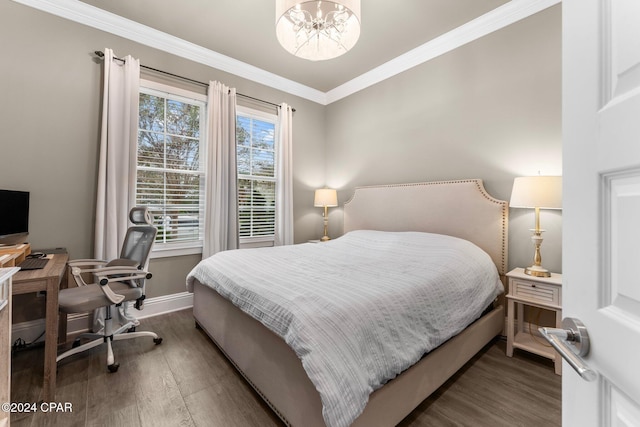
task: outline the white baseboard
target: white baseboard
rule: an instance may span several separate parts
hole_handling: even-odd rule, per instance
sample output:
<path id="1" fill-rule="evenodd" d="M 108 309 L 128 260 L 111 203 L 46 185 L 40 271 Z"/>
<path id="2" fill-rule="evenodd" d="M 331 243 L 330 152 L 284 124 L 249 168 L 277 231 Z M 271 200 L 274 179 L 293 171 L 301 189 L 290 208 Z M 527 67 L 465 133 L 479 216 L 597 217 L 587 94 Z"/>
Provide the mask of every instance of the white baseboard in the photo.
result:
<path id="1" fill-rule="evenodd" d="M 145 300 L 143 309 L 136 318 L 142 319 L 172 312 L 193 307 L 193 293 L 185 291 L 180 293 L 151 298 Z"/>
<path id="2" fill-rule="evenodd" d="M 20 338 L 25 344 L 44 341 L 45 321 L 44 318 L 30 321 L 13 324 L 12 327 L 11 343 L 14 344 Z"/>
<path id="3" fill-rule="evenodd" d="M 142 311 L 131 310 L 130 312 L 140 319 L 156 316 L 193 307 L 193 293 L 184 292 L 146 299 Z M 12 344 L 18 339 L 22 339 L 25 343 L 39 342 L 44 341 L 45 319 L 38 319 L 30 321 L 23 322 L 12 325 Z M 90 327 L 91 316 L 86 313 L 81 314 L 72 314 L 68 315 L 67 324 L 67 334 L 70 335 L 88 331 Z"/>

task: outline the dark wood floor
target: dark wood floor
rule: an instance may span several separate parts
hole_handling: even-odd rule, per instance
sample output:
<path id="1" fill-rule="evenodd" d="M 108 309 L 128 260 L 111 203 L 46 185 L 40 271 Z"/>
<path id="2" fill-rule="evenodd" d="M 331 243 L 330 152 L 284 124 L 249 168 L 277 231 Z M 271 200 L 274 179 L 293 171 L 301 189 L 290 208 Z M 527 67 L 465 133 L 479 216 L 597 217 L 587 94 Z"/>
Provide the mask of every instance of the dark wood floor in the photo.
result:
<path id="1" fill-rule="evenodd" d="M 161 345 L 155 346 L 150 338 L 116 342 L 113 349 L 120 366 L 118 373 L 110 374 L 106 368 L 106 352 L 101 346 L 83 355 L 75 355 L 59 364 L 56 402 L 71 403 L 72 412 L 60 413 L 11 414 L 11 425 L 15 427 L 32 426 L 155 426 L 283 426 L 281 422 L 239 375 L 203 332 L 195 328 L 190 309 L 143 320 L 139 330 L 153 330 L 165 339 Z M 561 418 L 561 382 L 549 361 L 518 352 L 513 358 L 506 358 L 504 341 L 496 340 L 482 351 L 459 372 L 399 424 L 403 427 L 432 426 L 559 426 Z M 12 360 L 12 402 L 40 402 L 41 388 L 43 347 L 16 352 Z"/>

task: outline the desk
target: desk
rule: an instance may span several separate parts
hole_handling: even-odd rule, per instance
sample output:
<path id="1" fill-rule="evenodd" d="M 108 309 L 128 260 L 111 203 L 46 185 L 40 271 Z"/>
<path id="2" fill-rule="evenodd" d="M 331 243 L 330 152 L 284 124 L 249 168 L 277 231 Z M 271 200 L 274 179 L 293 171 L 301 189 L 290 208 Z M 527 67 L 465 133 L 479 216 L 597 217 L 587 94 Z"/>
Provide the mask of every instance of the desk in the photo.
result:
<path id="1" fill-rule="evenodd" d="M 12 276 L 19 270 L 14 267 L 12 268 L 0 268 L 0 403 L 11 402 L 10 392 L 11 386 L 11 313 L 12 307 L 11 298 Z M 4 410 L 0 412 L 0 426 L 8 426 L 10 421 L 10 413 Z"/>
<path id="2" fill-rule="evenodd" d="M 12 295 L 46 291 L 45 348 L 44 360 L 43 401 L 48 402 L 53 401 L 55 397 L 56 374 L 57 362 L 56 364 L 58 337 L 63 343 L 66 339 L 66 314 L 60 313 L 60 322 L 58 322 L 58 289 L 67 287 L 67 280 L 66 267 L 68 259 L 68 254 L 53 254 L 45 268 L 38 270 L 19 271 L 13 277 Z"/>

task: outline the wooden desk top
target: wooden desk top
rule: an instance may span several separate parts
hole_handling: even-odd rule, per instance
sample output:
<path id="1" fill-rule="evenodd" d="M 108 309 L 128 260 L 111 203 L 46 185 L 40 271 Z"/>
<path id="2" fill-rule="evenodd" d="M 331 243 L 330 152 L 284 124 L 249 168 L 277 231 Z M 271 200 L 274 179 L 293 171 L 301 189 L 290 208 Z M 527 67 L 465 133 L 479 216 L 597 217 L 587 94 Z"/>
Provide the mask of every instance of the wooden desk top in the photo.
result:
<path id="1" fill-rule="evenodd" d="M 53 254 L 51 258 L 43 269 L 19 271 L 13 277 L 13 295 L 21 294 L 46 290 L 48 279 L 56 279 L 60 280 L 66 272 L 66 266 L 69 256 L 65 253 L 61 254 Z"/>

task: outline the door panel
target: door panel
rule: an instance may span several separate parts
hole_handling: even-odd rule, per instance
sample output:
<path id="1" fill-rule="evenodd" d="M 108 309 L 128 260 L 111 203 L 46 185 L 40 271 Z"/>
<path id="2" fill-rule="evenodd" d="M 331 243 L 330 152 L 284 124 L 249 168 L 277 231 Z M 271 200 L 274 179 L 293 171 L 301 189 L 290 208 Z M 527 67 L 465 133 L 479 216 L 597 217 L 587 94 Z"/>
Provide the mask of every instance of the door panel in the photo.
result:
<path id="1" fill-rule="evenodd" d="M 609 384 L 606 385 L 605 394 L 609 394 L 610 406 L 611 410 L 607 417 L 611 426 L 620 427 L 634 427 L 638 425 L 636 421 L 640 419 L 640 408 L 630 399 L 618 390 L 614 388 L 611 388 Z"/>
<path id="2" fill-rule="evenodd" d="M 605 31 L 603 35 L 608 38 L 603 42 L 604 51 L 611 54 L 603 63 L 610 65 L 612 78 L 609 83 L 612 88 L 613 97 L 619 97 L 640 86 L 640 70 L 637 66 L 640 62 L 640 27 L 637 20 L 640 15 L 640 2 L 632 0 L 603 1 L 603 26 Z"/>
<path id="3" fill-rule="evenodd" d="M 640 425 L 640 248 L 640 0 L 563 0 L 563 197 L 563 315 L 581 320 L 587 328 L 591 342 L 591 350 L 584 360 L 600 374 L 598 382 L 587 383 L 566 366 L 563 372 L 563 426 L 613 426 Z"/>
<path id="4" fill-rule="evenodd" d="M 605 243 L 604 248 L 611 248 L 609 262 L 611 266 L 609 276 L 605 283 L 606 291 L 604 306 L 612 305 L 621 310 L 623 314 L 635 318 L 635 322 L 639 321 L 638 314 L 640 310 L 640 286 L 638 286 L 638 264 L 633 262 L 624 262 L 625 259 L 640 260 L 640 227 L 635 226 L 640 217 L 640 171 L 635 170 L 626 175 L 619 174 L 615 177 L 605 177 L 606 186 L 605 199 L 605 205 L 609 213 L 605 218 L 605 232 L 609 237 L 610 241 Z"/>

